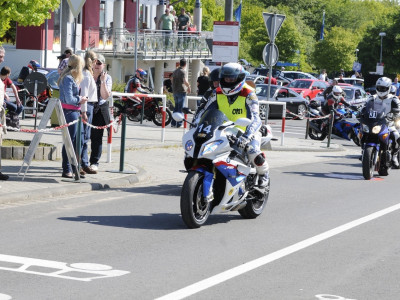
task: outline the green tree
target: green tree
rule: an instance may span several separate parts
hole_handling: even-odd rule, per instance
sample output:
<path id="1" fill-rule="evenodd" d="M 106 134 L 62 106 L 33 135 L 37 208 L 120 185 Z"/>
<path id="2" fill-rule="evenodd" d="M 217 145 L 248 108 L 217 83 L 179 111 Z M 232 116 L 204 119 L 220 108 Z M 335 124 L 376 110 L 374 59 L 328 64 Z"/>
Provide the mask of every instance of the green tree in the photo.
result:
<path id="1" fill-rule="evenodd" d="M 313 57 L 315 64 L 318 69 L 326 69 L 328 73 L 334 72 L 343 69 L 347 71 L 351 70 L 355 57 L 355 50 L 358 43 L 357 36 L 345 29 L 340 27 L 334 27 L 328 32 L 326 32 L 324 40 L 317 42 L 314 50 Z"/>
<path id="2" fill-rule="evenodd" d="M 53 11 L 60 6 L 60 0 L 0 0 L 1 13 L 0 16 L 0 36 L 3 36 L 10 27 L 12 23 L 16 21 L 19 25 L 26 26 L 38 26 L 45 22 L 45 18 L 51 18 L 50 11 Z"/>

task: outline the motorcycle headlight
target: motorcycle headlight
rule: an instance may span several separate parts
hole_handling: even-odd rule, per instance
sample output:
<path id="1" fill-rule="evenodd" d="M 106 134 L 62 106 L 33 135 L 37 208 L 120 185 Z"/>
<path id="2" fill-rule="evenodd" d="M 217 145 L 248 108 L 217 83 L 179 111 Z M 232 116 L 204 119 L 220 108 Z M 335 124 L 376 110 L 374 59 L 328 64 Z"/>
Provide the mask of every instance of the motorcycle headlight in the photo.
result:
<path id="1" fill-rule="evenodd" d="M 369 133 L 369 127 L 366 125 L 362 124 L 362 131 L 366 133 Z"/>
<path id="2" fill-rule="evenodd" d="M 223 143 L 223 141 L 222 140 L 218 140 L 207 144 L 204 146 L 204 150 L 202 151 L 201 156 L 208 154 L 214 151 L 219 145 Z"/>
<path id="3" fill-rule="evenodd" d="M 374 126 L 372 129 L 372 133 L 375 134 L 379 134 L 379 133 L 381 130 L 382 126 L 380 125 L 376 125 L 378 126 Z"/>
<path id="4" fill-rule="evenodd" d="M 194 144 L 192 140 L 188 140 L 185 145 L 185 149 L 186 151 L 190 151 L 193 147 Z"/>

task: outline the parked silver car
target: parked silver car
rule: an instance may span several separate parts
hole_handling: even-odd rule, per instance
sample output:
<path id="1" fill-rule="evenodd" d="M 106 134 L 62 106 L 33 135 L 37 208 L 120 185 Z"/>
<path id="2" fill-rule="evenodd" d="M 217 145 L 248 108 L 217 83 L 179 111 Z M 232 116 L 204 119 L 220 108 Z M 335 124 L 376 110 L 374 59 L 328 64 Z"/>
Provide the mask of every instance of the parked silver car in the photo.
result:
<path id="1" fill-rule="evenodd" d="M 296 92 L 289 88 L 282 86 L 275 85 L 271 85 L 270 96 L 269 101 L 276 102 L 286 102 L 286 109 L 294 114 L 298 115 L 297 119 L 303 119 L 307 112 L 309 101 L 305 99 Z M 268 84 L 256 84 L 256 94 L 259 100 L 267 100 Z M 282 117 L 282 105 L 278 105 L 270 104 L 268 117 Z M 260 116 L 263 121 L 266 115 L 266 110 L 267 104 L 260 103 Z M 289 117 L 293 117 L 293 115 L 288 114 Z"/>

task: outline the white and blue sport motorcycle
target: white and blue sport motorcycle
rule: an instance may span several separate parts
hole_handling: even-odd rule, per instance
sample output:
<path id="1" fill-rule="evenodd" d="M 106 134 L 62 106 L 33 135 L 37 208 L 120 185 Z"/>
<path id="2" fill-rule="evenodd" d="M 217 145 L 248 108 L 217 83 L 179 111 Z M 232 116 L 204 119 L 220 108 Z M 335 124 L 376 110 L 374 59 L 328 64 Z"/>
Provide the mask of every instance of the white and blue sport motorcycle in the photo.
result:
<path id="1" fill-rule="evenodd" d="M 248 126 L 251 121 L 245 117 L 233 122 L 228 120 L 225 114 L 218 110 L 209 110 L 204 113 L 197 125 L 193 126 L 183 137 L 183 145 L 185 152 L 185 167 L 188 173 L 182 188 L 180 203 L 181 212 L 184 223 L 190 228 L 198 228 L 205 224 L 210 214 L 238 211 L 241 216 L 247 219 L 254 219 L 262 213 L 268 200 L 270 185 L 262 189 L 258 188 L 258 176 L 254 167 L 245 154 L 244 150 L 236 147 L 236 140 L 243 132 L 235 126 Z M 263 128 L 262 144 L 266 144 L 272 137 L 271 129 L 268 125 Z M 183 114 L 174 113 L 173 117 L 178 121 L 183 120 Z"/>

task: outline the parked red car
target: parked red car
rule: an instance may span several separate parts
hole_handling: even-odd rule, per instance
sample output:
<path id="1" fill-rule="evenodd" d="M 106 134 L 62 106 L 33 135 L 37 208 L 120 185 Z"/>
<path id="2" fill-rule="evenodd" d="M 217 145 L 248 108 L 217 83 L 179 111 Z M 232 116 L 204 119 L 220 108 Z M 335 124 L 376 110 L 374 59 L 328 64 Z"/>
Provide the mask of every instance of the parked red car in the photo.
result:
<path id="1" fill-rule="evenodd" d="M 306 79 L 297 79 L 293 81 L 286 87 L 288 87 L 300 94 L 302 97 L 308 100 L 314 99 L 317 95 L 319 93 L 326 89 L 328 87 L 328 83 L 324 81 L 320 80 Z"/>

